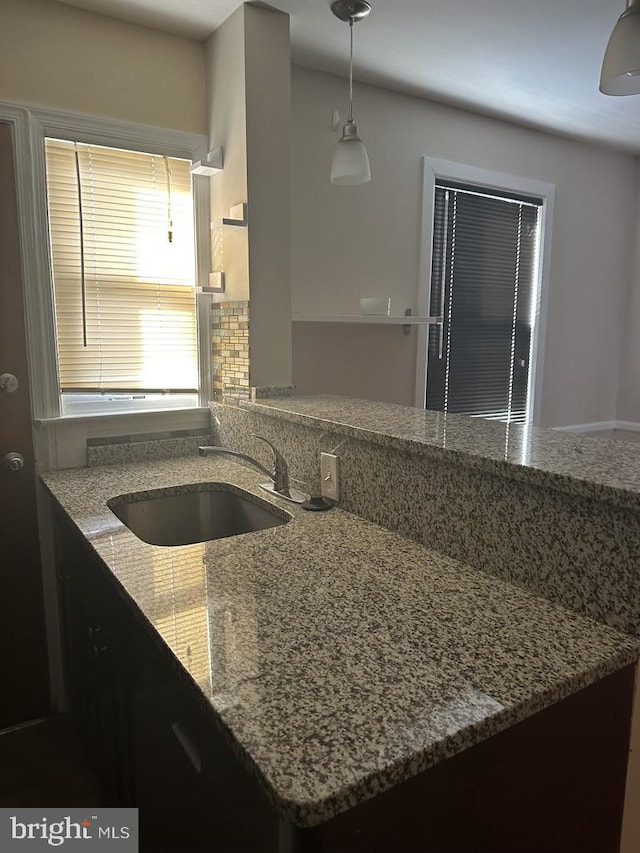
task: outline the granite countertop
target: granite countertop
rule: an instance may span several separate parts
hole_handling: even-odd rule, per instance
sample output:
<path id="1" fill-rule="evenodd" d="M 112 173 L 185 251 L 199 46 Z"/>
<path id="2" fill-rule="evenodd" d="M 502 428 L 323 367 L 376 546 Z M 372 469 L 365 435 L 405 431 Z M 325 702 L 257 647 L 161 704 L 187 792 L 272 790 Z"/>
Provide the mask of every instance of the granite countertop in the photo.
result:
<path id="1" fill-rule="evenodd" d="M 475 744 L 636 660 L 638 647 L 632 639 L 338 509 L 315 514 L 270 497 L 256 487 L 260 476 L 242 464 L 215 458 L 188 458 L 58 471 L 42 475 L 45 484 L 200 689 L 282 814 L 298 825 L 313 826 Z M 156 547 L 140 541 L 107 509 L 106 499 L 126 493 L 203 482 L 230 482 L 292 515 L 290 523 L 253 533 L 182 547 Z"/>
<path id="2" fill-rule="evenodd" d="M 386 446 L 427 455 L 546 487 L 602 500 L 634 510 L 640 510 L 640 445 L 535 427 L 512 424 L 391 404 L 330 395 L 294 396 L 261 399 L 257 402 L 241 401 L 239 406 L 259 413 L 363 439 Z"/>

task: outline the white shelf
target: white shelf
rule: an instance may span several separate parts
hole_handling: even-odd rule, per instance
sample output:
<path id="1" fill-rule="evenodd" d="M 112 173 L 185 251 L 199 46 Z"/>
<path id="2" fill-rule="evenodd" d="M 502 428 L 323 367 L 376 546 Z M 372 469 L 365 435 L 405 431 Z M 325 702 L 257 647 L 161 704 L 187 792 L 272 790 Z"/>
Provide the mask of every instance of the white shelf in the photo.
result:
<path id="1" fill-rule="evenodd" d="M 442 323 L 442 317 L 393 316 L 383 315 L 327 315 L 293 314 L 292 317 L 293 322 L 339 323 L 358 324 L 407 325 L 430 325 Z"/>

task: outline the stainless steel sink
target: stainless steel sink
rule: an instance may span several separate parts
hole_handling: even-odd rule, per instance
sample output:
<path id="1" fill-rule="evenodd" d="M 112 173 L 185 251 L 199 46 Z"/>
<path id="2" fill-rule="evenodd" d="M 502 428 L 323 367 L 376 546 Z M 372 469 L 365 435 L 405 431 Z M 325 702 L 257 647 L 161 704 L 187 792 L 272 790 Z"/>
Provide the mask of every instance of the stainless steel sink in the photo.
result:
<path id="1" fill-rule="evenodd" d="M 165 546 L 178 546 L 217 539 L 260 530 L 284 524 L 290 520 L 290 516 L 282 510 L 234 486 L 224 483 L 204 483 L 167 489 L 160 489 L 118 496 L 106 502 L 110 509 L 138 538 L 150 544 Z"/>

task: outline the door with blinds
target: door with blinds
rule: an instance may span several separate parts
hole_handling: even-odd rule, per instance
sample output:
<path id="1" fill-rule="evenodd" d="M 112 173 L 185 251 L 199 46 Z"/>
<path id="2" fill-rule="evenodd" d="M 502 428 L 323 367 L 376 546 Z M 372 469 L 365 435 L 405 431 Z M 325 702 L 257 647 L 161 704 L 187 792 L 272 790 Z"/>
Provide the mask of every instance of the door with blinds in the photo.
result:
<path id="1" fill-rule="evenodd" d="M 196 327 L 194 225 L 190 165 L 187 160 L 53 139 L 45 140 L 49 223 L 55 304 L 59 376 L 63 413 L 70 414 L 69 399 L 77 406 L 98 396 L 111 399 L 177 397 L 197 406 L 198 374 Z"/>
<path id="2" fill-rule="evenodd" d="M 529 419 L 528 406 L 532 335 L 538 297 L 538 258 L 540 243 L 540 199 L 511 197 L 474 187 L 438 182 L 435 189 L 432 274 L 430 292 L 430 313 L 443 315 L 443 325 L 429 329 L 426 399 L 426 409 L 524 423 Z"/>

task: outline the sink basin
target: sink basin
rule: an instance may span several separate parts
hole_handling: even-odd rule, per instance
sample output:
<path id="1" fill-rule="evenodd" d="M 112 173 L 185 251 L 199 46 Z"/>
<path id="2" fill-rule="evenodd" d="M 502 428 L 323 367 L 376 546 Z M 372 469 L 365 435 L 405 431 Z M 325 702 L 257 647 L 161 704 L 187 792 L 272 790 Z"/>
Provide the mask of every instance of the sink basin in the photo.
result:
<path id="1" fill-rule="evenodd" d="M 106 502 L 110 509 L 138 538 L 150 544 L 165 546 L 177 546 L 207 541 L 260 530 L 284 524 L 290 520 L 290 516 L 285 512 L 234 486 L 224 483 L 203 483 L 166 489 L 160 489 L 118 496 Z"/>

